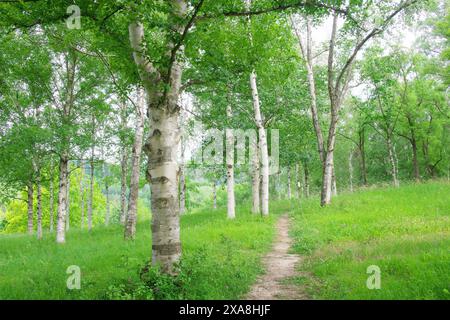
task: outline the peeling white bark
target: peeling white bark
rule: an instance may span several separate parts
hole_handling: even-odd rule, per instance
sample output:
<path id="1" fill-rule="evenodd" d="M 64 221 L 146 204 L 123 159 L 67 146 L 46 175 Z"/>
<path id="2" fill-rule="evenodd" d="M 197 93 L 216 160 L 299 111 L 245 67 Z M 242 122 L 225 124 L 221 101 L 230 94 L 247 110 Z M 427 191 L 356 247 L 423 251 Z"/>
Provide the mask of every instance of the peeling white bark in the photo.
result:
<path id="1" fill-rule="evenodd" d="M 259 136 L 259 150 L 260 160 L 261 168 L 260 166 L 261 182 L 261 200 L 261 211 L 263 216 L 267 216 L 269 213 L 269 161 L 268 154 L 267 139 L 261 112 L 260 105 L 260 101 L 258 92 L 257 83 L 256 73 L 253 71 L 250 76 L 250 84 L 252 92 L 253 104 L 255 119 L 255 123 L 257 127 Z"/>
<path id="2" fill-rule="evenodd" d="M 65 223 L 67 208 L 67 203 L 66 199 L 67 195 L 67 190 L 68 168 L 68 160 L 67 156 L 63 154 L 60 158 L 59 165 L 59 181 L 58 202 L 57 225 L 57 232 L 56 239 L 57 243 L 65 243 Z"/>

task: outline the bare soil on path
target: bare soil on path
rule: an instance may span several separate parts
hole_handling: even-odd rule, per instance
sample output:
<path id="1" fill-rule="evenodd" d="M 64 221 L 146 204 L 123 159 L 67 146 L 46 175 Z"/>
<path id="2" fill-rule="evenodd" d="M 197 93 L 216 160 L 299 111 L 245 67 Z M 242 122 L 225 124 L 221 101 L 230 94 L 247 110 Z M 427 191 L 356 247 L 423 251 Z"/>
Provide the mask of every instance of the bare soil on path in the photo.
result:
<path id="1" fill-rule="evenodd" d="M 298 275 L 296 268 L 302 261 L 302 257 L 296 254 L 288 253 L 293 240 L 289 237 L 289 219 L 288 215 L 283 215 L 278 221 L 276 226 L 277 234 L 272 250 L 263 259 L 265 274 L 259 277 L 256 282 L 251 288 L 250 291 L 245 298 L 248 300 L 308 300 L 309 298 L 304 289 L 297 285 L 289 283 L 289 279 Z"/>

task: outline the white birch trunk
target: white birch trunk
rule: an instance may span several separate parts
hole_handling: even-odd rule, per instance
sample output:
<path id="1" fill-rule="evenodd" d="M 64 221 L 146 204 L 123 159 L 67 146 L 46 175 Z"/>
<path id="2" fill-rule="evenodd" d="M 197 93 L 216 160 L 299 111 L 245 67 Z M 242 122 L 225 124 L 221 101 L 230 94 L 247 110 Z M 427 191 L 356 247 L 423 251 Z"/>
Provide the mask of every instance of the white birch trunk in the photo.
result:
<path id="1" fill-rule="evenodd" d="M 124 235 L 126 239 L 134 239 L 135 237 L 137 217 L 137 209 L 139 193 L 140 166 L 140 162 L 142 150 L 144 129 L 145 110 L 146 102 L 144 90 L 140 88 L 138 90 L 138 110 L 136 110 L 135 136 L 132 150 L 131 163 L 132 161 L 131 167 L 130 188 L 128 207 L 125 226 L 125 233 Z"/>
<path id="2" fill-rule="evenodd" d="M 50 228 L 49 228 L 51 233 L 54 229 L 54 187 L 53 162 L 51 163 L 50 172 L 50 180 L 49 184 L 50 184 L 49 188 L 50 196 Z"/>
<path id="3" fill-rule="evenodd" d="M 34 199 L 33 192 L 33 184 L 31 181 L 28 183 L 27 190 L 27 207 L 28 217 L 27 226 L 28 234 L 33 234 L 33 197 Z"/>
<path id="4" fill-rule="evenodd" d="M 57 243 L 65 243 L 65 223 L 67 208 L 67 203 L 66 199 L 67 195 L 67 190 L 68 168 L 68 159 L 66 155 L 61 155 L 59 163 L 59 182 L 58 201 L 57 224 L 57 232 L 56 239 Z"/>
<path id="5" fill-rule="evenodd" d="M 333 196 L 337 196 L 338 194 L 337 186 L 337 182 L 335 170 L 334 164 L 333 166 L 332 183 L 332 192 Z"/>
<path id="6" fill-rule="evenodd" d="M 184 214 L 186 210 L 186 178 L 185 173 L 186 175 L 185 168 L 185 145 L 183 137 L 181 137 L 181 148 L 180 179 L 179 187 L 180 201 L 180 215 Z"/>
<path id="7" fill-rule="evenodd" d="M 81 161 L 80 186 L 80 204 L 81 218 L 80 224 L 81 228 L 84 228 L 85 218 L 85 204 L 84 179 L 85 169 L 85 165 L 84 161 Z"/>
<path id="8" fill-rule="evenodd" d="M 90 182 L 89 189 L 88 210 L 87 220 L 88 224 L 88 231 L 92 231 L 93 217 L 93 202 L 94 182 L 94 150 L 92 147 L 92 152 L 90 162 L 90 177 L 89 184 Z"/>
<path id="9" fill-rule="evenodd" d="M 231 128 L 226 128 L 226 159 L 227 181 L 227 216 L 230 220 L 235 218 L 235 202 L 234 183 L 235 185 L 234 178 L 234 136 Z M 227 118 L 231 120 L 232 112 L 231 105 L 227 105 Z"/>
<path id="10" fill-rule="evenodd" d="M 141 23 L 134 22 L 129 25 L 130 41 L 135 62 L 139 69 L 141 78 L 145 86 L 149 101 L 150 123 L 151 133 L 145 145 L 145 151 L 148 157 L 147 179 L 151 185 L 152 223 L 152 264 L 161 266 L 162 273 L 173 274 L 179 273 L 176 267 L 181 257 L 180 226 L 178 188 L 179 165 L 177 159 L 181 134 L 179 126 L 180 108 L 178 104 L 181 84 L 182 68 L 175 53 L 182 54 L 183 46 L 176 48 L 174 43 L 169 43 L 168 47 L 172 57 L 168 76 L 162 78 L 149 59 L 143 55 L 144 28 Z M 173 15 L 179 18 L 184 18 L 187 13 L 187 3 L 183 0 L 171 0 Z M 184 28 L 176 24 L 172 26 L 181 36 Z M 177 49 L 174 53 L 173 49 Z"/>
<path id="11" fill-rule="evenodd" d="M 250 84 L 252 92 L 253 103 L 255 118 L 255 122 L 258 129 L 259 141 L 259 153 L 261 164 L 260 170 L 261 178 L 261 200 L 261 209 L 263 217 L 269 215 L 269 165 L 268 150 L 266 132 L 264 126 L 261 112 L 260 107 L 260 103 L 257 85 L 256 73 L 253 71 L 250 76 Z"/>
<path id="12" fill-rule="evenodd" d="M 395 158 L 395 153 L 392 141 L 390 134 L 388 134 L 386 139 L 388 151 L 389 159 L 389 161 L 391 165 L 391 173 L 393 181 L 393 184 L 395 187 L 399 187 L 399 183 L 397 170 L 397 166 Z"/>
<path id="13" fill-rule="evenodd" d="M 38 170 L 37 173 L 37 179 L 36 183 L 37 189 L 37 237 L 38 239 L 42 239 L 42 234 L 43 236 L 42 229 L 42 196 L 41 183 L 40 170 Z"/>
<path id="14" fill-rule="evenodd" d="M 122 150 L 121 165 L 121 181 L 120 202 L 120 222 L 123 226 L 125 224 L 126 218 L 127 199 L 126 195 L 127 189 L 127 179 L 128 159 L 127 152 L 125 147 L 124 146 Z"/>
<path id="15" fill-rule="evenodd" d="M 289 165 L 287 168 L 287 193 L 288 199 L 290 199 L 292 198 L 291 181 L 291 169 Z"/>
<path id="16" fill-rule="evenodd" d="M 259 153 L 259 149 L 257 141 L 255 141 L 256 145 L 255 147 L 254 145 L 254 151 L 252 155 L 252 213 L 256 214 L 260 213 L 260 180 Z"/>
<path id="17" fill-rule="evenodd" d="M 124 226 L 126 220 L 126 216 L 127 200 L 126 195 L 127 189 L 128 155 L 126 141 L 123 137 L 122 139 L 121 157 L 120 163 L 121 167 L 121 178 L 120 201 L 120 223 Z M 121 110 L 121 128 L 124 133 L 127 126 L 126 105 L 122 103 Z"/>
<path id="18" fill-rule="evenodd" d="M 296 194 L 296 198 L 299 199 L 301 198 L 301 190 L 300 175 L 299 165 L 297 162 L 295 165 L 295 176 Z"/>
<path id="19" fill-rule="evenodd" d="M 105 180 L 105 187 L 106 205 L 105 224 L 107 226 L 109 225 L 110 219 L 110 197 L 109 188 L 108 175 L 108 171 L 107 167 L 106 162 L 103 162 L 103 176 Z"/>
<path id="20" fill-rule="evenodd" d="M 305 191 L 305 195 L 308 199 L 310 196 L 310 192 L 309 175 L 309 169 L 307 163 L 305 162 L 303 166 L 304 170 L 304 181 Z"/>

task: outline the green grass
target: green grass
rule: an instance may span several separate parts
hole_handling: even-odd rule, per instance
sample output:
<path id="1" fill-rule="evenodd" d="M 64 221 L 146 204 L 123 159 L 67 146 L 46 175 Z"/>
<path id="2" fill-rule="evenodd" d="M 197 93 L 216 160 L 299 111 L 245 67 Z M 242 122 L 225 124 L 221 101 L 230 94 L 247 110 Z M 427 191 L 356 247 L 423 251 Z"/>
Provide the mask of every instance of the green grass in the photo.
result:
<path id="1" fill-rule="evenodd" d="M 275 234 L 274 226 L 278 214 L 289 211 L 294 221 L 290 231 L 295 243 L 292 250 L 304 256 L 306 261 L 300 268 L 299 276 L 286 280 L 308 289 L 310 296 L 317 299 L 450 299 L 450 184 L 436 182 L 427 184 L 403 186 L 398 189 L 388 188 L 367 190 L 338 196 L 330 207 L 320 208 L 316 198 L 305 201 L 290 201 L 272 202 L 272 217 L 265 219 L 250 214 L 247 208 L 238 208 L 236 221 L 227 221 L 225 210 L 195 212 L 182 217 L 183 270 L 180 282 L 173 282 L 152 273 L 152 296 L 142 288 L 139 272 L 151 255 L 150 221 L 143 221 L 138 224 L 136 241 L 124 242 L 120 226 L 94 228 L 92 233 L 77 229 L 69 230 L 66 245 L 56 245 L 54 234 L 47 233 L 41 242 L 28 235 L 0 235 L 0 299 L 130 299 L 134 298 L 241 299 L 262 271 L 261 258 L 270 248 Z M 81 290 L 68 290 L 66 269 L 72 265 L 80 266 L 82 273 Z M 367 268 L 372 264 L 381 268 L 381 290 L 370 290 L 366 288 Z"/>
<path id="2" fill-rule="evenodd" d="M 111 298 L 111 292 L 125 285 L 131 287 L 139 282 L 138 272 L 151 256 L 151 244 L 150 221 L 144 221 L 138 224 L 136 241 L 124 242 L 122 228 L 118 226 L 95 228 L 91 234 L 85 231 L 75 229 L 68 231 L 66 245 L 56 245 L 54 234 L 47 233 L 42 241 L 38 241 L 33 237 L 25 235 L 12 235 L 0 236 L 0 299 L 102 299 Z M 189 277 L 189 284 L 184 288 L 183 298 L 192 299 L 238 299 L 244 294 L 262 271 L 260 258 L 270 247 L 274 234 L 275 216 L 266 219 L 251 215 L 245 208 L 237 210 L 237 220 L 228 221 L 224 210 L 198 212 L 194 214 L 188 214 L 182 217 L 183 267 L 185 277 Z M 71 264 L 81 267 L 81 290 L 70 290 L 66 289 L 67 269 Z M 283 206 L 274 206 L 274 211 L 283 210 Z M 119 298 L 128 297 L 121 292 Z"/>
<path id="3" fill-rule="evenodd" d="M 291 232 L 295 240 L 294 251 L 305 256 L 305 262 L 301 269 L 303 276 L 293 280 L 296 284 L 305 286 L 313 298 L 324 299 L 450 299 L 450 184 L 436 182 L 427 184 L 409 185 L 400 188 L 376 189 L 341 195 L 335 199 L 330 207 L 320 208 L 315 200 L 305 201 L 301 207 L 290 212 L 295 222 Z M 369 290 L 365 284 L 370 275 L 366 273 L 369 265 L 378 265 L 381 271 L 381 290 Z"/>

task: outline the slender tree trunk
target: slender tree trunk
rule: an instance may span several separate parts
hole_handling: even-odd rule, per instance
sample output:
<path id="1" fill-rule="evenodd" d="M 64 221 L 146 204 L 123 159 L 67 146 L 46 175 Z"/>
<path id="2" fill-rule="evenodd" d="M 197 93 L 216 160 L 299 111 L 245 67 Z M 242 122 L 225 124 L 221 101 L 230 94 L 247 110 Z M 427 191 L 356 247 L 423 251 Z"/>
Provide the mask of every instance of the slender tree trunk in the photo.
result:
<path id="1" fill-rule="evenodd" d="M 303 166 L 304 170 L 304 179 L 305 191 L 305 195 L 308 199 L 310 196 L 310 192 L 309 175 L 309 169 L 307 163 L 305 162 Z"/>
<path id="2" fill-rule="evenodd" d="M 33 200 L 34 197 L 33 192 L 33 182 L 30 181 L 28 184 L 27 189 L 27 205 L 28 217 L 28 221 L 27 226 L 28 234 L 33 234 L 33 205 L 34 207 Z"/>
<path id="3" fill-rule="evenodd" d="M 109 192 L 108 171 L 106 162 L 103 162 L 103 176 L 105 180 L 105 185 L 106 205 L 105 224 L 107 226 L 108 226 L 110 221 L 110 194 Z"/>
<path id="4" fill-rule="evenodd" d="M 266 132 L 264 126 L 261 112 L 260 107 L 260 103 L 257 85 L 256 73 L 253 71 L 250 76 L 250 83 L 252 91 L 253 103 L 254 110 L 255 116 L 255 122 L 258 129 L 259 141 L 259 148 L 261 165 L 260 169 L 261 181 L 261 199 L 260 197 L 262 215 L 266 217 L 269 213 L 269 163 L 268 152 L 267 139 Z"/>
<path id="5" fill-rule="evenodd" d="M 227 216 L 230 220 L 235 218 L 235 202 L 234 183 L 235 185 L 234 176 L 234 136 L 231 128 L 226 128 L 226 159 L 227 181 Z M 232 118 L 232 110 L 231 105 L 227 105 L 227 118 L 230 119 Z"/>
<path id="6" fill-rule="evenodd" d="M 393 183 L 395 187 L 399 187 L 399 183 L 398 178 L 396 161 L 395 160 L 394 149 L 391 137 L 391 136 L 388 132 L 387 136 L 387 140 L 386 138 L 388 152 L 389 160 L 391 167 L 391 173 L 393 181 Z"/>
<path id="7" fill-rule="evenodd" d="M 183 134 L 182 134 L 180 139 L 181 149 L 180 169 L 179 182 L 179 205 L 180 215 L 183 215 L 186 211 L 186 171 L 185 173 L 186 168 L 185 163 L 185 147 L 186 149 L 185 140 Z M 180 124 L 183 125 L 184 123 L 184 118 L 182 115 L 180 118 Z"/>
<path id="8" fill-rule="evenodd" d="M 128 157 L 125 145 L 122 150 L 121 165 L 121 182 L 120 203 L 121 203 L 120 208 L 120 222 L 123 226 L 124 225 L 126 220 L 126 214 L 127 198 L 126 194 L 127 190 L 127 181 Z"/>
<path id="9" fill-rule="evenodd" d="M 301 197 L 301 190 L 300 173 L 299 165 L 300 164 L 296 163 L 295 168 L 295 176 L 296 194 L 296 198 L 300 199 Z"/>
<path id="10" fill-rule="evenodd" d="M 41 184 L 40 169 L 38 169 L 37 172 L 36 187 L 37 185 L 37 237 L 38 239 L 42 239 L 43 232 L 42 231 L 42 195 Z"/>
<path id="11" fill-rule="evenodd" d="M 131 163 L 130 190 L 128 208 L 125 226 L 125 234 L 124 232 L 125 239 L 134 239 L 135 237 L 137 216 L 137 209 L 139 193 L 140 166 L 140 162 L 142 150 L 144 130 L 145 109 L 146 103 L 145 94 L 143 90 L 139 87 L 138 92 L 139 99 L 138 108 L 136 111 L 135 136 L 132 150 Z"/>
<path id="12" fill-rule="evenodd" d="M 323 175 L 321 197 L 321 205 L 324 206 L 331 204 L 332 191 L 333 187 L 334 163 L 334 152 L 336 137 L 336 133 L 339 107 L 336 96 L 331 98 L 331 115 L 330 126 L 328 134 L 328 140 L 325 161 L 323 168 Z"/>
<path id="13" fill-rule="evenodd" d="M 60 156 L 59 163 L 59 179 L 58 202 L 57 215 L 56 238 L 56 242 L 61 244 L 65 242 L 65 233 L 67 209 L 68 172 L 69 166 L 69 153 L 70 149 L 65 149 Z M 75 96 L 74 92 L 76 75 L 77 57 L 73 50 L 71 52 L 66 61 L 67 81 L 67 97 L 63 107 L 63 114 L 62 118 L 63 122 L 69 122 L 70 112 L 73 106 Z M 69 141 L 64 141 L 66 146 L 70 145 Z"/>
<path id="14" fill-rule="evenodd" d="M 85 190 L 84 183 L 85 165 L 85 161 L 81 161 L 81 167 L 80 186 L 80 202 L 81 220 L 80 224 L 81 228 L 84 228 L 85 218 L 85 195 L 84 188 Z"/>
<path id="15" fill-rule="evenodd" d="M 257 141 L 256 144 L 252 157 L 252 213 L 257 214 L 261 213 L 260 212 L 260 178 L 259 155 L 259 149 Z"/>
<path id="16" fill-rule="evenodd" d="M 291 183 L 291 169 L 289 165 L 287 168 L 287 193 L 288 199 L 290 199 L 292 198 Z"/>
<path id="17" fill-rule="evenodd" d="M 68 173 L 67 182 L 67 188 L 66 192 L 67 192 L 66 198 L 67 204 L 66 209 L 67 207 L 66 214 L 66 230 L 67 232 L 70 228 L 70 176 Z"/>
<path id="18" fill-rule="evenodd" d="M 123 226 L 126 220 L 127 200 L 126 191 L 127 193 L 128 156 L 127 143 L 125 137 L 126 136 L 121 136 L 121 142 L 122 146 L 121 149 L 121 157 L 120 161 L 121 171 L 120 208 L 120 222 Z M 121 128 L 124 135 L 127 127 L 127 112 L 125 102 L 121 106 Z"/>
<path id="19" fill-rule="evenodd" d="M 336 177 L 335 168 L 333 164 L 332 182 L 332 192 L 333 196 L 337 196 L 338 194 L 337 185 L 337 181 Z"/>
<path id="20" fill-rule="evenodd" d="M 366 162 L 365 145 L 365 130 L 363 127 L 359 132 L 359 142 L 358 146 L 360 155 L 361 176 L 361 180 L 364 187 L 368 185 L 367 172 Z"/>
<path id="21" fill-rule="evenodd" d="M 414 176 L 416 181 L 420 181 L 420 172 L 418 160 L 418 153 L 417 142 L 415 138 L 415 136 L 411 141 L 412 148 L 413 154 L 413 160 Z"/>
<path id="22" fill-rule="evenodd" d="M 411 135 L 409 139 L 408 139 L 411 144 L 412 149 L 413 163 L 413 171 L 414 177 L 417 182 L 420 181 L 420 172 L 418 160 L 418 149 L 416 136 L 416 132 L 415 132 L 413 120 L 409 114 L 406 117 L 408 122 L 410 133 Z"/>
<path id="23" fill-rule="evenodd" d="M 63 154 L 60 158 L 59 165 L 59 182 L 58 201 L 57 224 L 57 232 L 56 239 L 57 243 L 65 243 L 65 222 L 67 210 L 67 203 L 66 199 L 67 195 L 68 164 L 69 162 L 68 157 Z"/>
<path id="24" fill-rule="evenodd" d="M 93 203 L 94 183 L 94 148 L 92 148 L 92 150 L 90 162 L 90 177 L 89 184 L 90 182 L 89 189 L 88 210 L 87 220 L 88 224 L 88 231 L 92 231 L 93 219 Z"/>
<path id="25" fill-rule="evenodd" d="M 353 158 L 353 151 L 350 151 L 348 160 L 349 168 L 349 184 L 350 192 L 351 192 L 355 191 L 353 189 L 353 162 L 352 164 Z"/>
<path id="26" fill-rule="evenodd" d="M 50 179 L 49 184 L 50 200 L 50 231 L 51 233 L 54 229 L 54 177 L 53 160 L 50 167 Z"/>
<path id="27" fill-rule="evenodd" d="M 307 73 L 307 78 L 309 87 L 310 107 L 313 125 L 316 136 L 317 142 L 317 146 L 320 159 L 323 164 L 325 160 L 324 141 L 322 132 L 318 113 L 317 104 L 317 100 L 315 82 L 314 68 L 312 52 L 312 32 L 311 21 L 309 17 L 306 17 L 306 30 L 307 34 L 306 39 L 306 44 L 304 44 L 300 32 L 296 29 L 294 21 L 291 19 L 292 28 L 297 38 L 305 65 Z"/>

